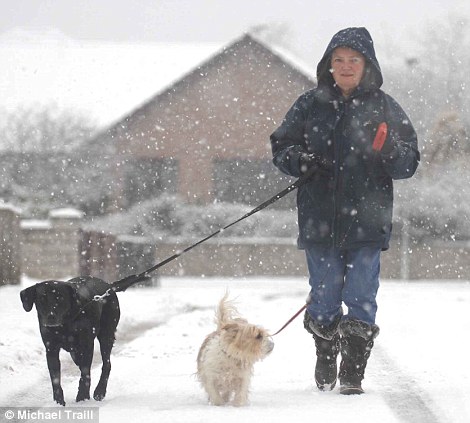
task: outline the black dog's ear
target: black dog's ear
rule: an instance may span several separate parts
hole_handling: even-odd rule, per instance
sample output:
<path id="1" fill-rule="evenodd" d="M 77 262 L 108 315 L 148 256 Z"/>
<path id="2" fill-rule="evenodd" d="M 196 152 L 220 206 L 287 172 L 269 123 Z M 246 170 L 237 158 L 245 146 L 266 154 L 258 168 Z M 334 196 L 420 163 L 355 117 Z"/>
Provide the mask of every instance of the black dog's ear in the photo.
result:
<path id="1" fill-rule="evenodd" d="M 31 310 L 36 299 L 36 285 L 34 285 L 30 287 L 25 289 L 20 292 L 21 302 L 22 300 L 23 307 L 27 312 L 31 311 Z"/>

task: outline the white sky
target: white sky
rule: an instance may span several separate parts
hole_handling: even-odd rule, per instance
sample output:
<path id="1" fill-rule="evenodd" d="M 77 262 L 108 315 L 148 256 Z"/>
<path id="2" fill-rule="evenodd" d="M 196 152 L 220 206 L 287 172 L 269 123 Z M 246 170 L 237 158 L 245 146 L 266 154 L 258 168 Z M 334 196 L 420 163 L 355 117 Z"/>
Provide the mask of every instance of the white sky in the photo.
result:
<path id="1" fill-rule="evenodd" d="M 470 1 L 466 0 L 356 0 L 236 0 L 138 0 L 2 0 L 2 12 L 0 16 L 0 34 L 16 27 L 35 28 L 54 27 L 73 39 L 82 39 L 142 42 L 181 41 L 226 43 L 254 25 L 284 23 L 289 26 L 293 42 L 293 48 L 301 54 L 314 50 L 314 45 L 324 46 L 337 30 L 349 26 L 367 26 L 375 39 L 411 37 L 414 30 L 437 19 L 444 19 L 449 12 L 470 17 Z"/>
<path id="2" fill-rule="evenodd" d="M 416 0 L 373 1 L 369 0 L 270 0 L 141 0 L 2 0 L 0 19 L 0 55 L 2 62 L 0 69 L 0 107 L 12 108 L 19 104 L 46 103 L 87 111 L 105 125 L 121 117 L 207 58 L 220 47 L 230 43 L 252 27 L 259 25 L 284 26 L 287 30 L 284 48 L 289 50 L 314 69 L 332 35 L 340 29 L 350 26 L 366 26 L 375 40 L 379 61 L 401 60 L 413 56 L 414 42 L 424 29 L 446 21 L 450 15 L 470 18 L 470 0 L 428 0 L 424 2 Z M 192 43 L 191 48 L 175 47 L 167 48 L 172 43 Z M 22 46 L 17 42 L 26 39 Z"/>

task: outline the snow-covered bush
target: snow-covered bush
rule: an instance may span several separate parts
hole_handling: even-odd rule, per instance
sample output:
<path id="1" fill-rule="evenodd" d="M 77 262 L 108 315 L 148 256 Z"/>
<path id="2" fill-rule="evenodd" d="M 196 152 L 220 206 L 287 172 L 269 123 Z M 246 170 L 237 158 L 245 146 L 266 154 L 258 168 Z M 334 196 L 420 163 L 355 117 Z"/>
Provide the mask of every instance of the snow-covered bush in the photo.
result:
<path id="1" fill-rule="evenodd" d="M 428 172 L 424 169 L 414 180 L 396 183 L 396 203 L 395 214 L 399 219 L 404 218 L 408 219 L 416 237 L 420 238 L 427 237 L 443 239 L 461 240 L 470 238 L 470 173 L 467 169 L 466 158 L 432 166 L 432 173 Z M 425 163 L 421 164 L 426 167 Z"/>
<path id="2" fill-rule="evenodd" d="M 163 195 L 159 197 L 136 205 L 126 211 L 102 217 L 90 219 L 85 225 L 85 229 L 101 231 L 116 234 L 125 234 L 159 238 L 167 236 L 188 239 L 205 237 L 239 219 L 252 209 L 248 206 L 240 204 L 222 203 L 216 203 L 202 206 L 185 204 L 177 195 Z M 293 238 L 297 237 L 296 216 L 294 212 L 285 210 L 266 209 L 247 218 L 227 229 L 224 235 L 230 237 L 282 237 Z"/>

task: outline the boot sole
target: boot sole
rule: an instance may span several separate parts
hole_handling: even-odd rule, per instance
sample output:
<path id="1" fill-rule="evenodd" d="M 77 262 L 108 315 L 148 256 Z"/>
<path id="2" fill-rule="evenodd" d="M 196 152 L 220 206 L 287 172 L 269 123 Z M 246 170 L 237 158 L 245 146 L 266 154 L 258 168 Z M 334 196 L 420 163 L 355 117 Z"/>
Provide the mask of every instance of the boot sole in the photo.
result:
<path id="1" fill-rule="evenodd" d="M 332 383 L 328 384 L 324 383 L 325 384 L 322 384 L 317 381 L 316 382 L 317 388 L 321 391 L 332 391 L 336 385 L 337 379 L 335 379 Z"/>
<path id="2" fill-rule="evenodd" d="M 359 386 L 341 386 L 340 389 L 340 394 L 345 395 L 359 395 L 364 393 L 364 390 Z"/>

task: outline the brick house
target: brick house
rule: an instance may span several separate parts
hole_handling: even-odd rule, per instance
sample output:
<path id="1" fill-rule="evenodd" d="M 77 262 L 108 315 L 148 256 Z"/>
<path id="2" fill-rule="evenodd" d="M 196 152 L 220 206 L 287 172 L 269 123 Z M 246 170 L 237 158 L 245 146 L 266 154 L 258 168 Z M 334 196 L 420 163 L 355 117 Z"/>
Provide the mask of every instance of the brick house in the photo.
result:
<path id="1" fill-rule="evenodd" d="M 126 207 L 132 203 L 156 196 L 163 192 L 178 193 L 188 203 L 204 204 L 215 199 L 255 203 L 286 183 L 271 163 L 269 135 L 277 126 L 290 106 L 300 94 L 315 85 L 313 71 L 307 71 L 285 55 L 270 48 L 252 36 L 247 34 L 227 46 L 98 136 L 101 145 L 112 144 L 118 161 L 115 169 L 119 173 L 114 179 L 114 199 L 119 207 Z"/>

